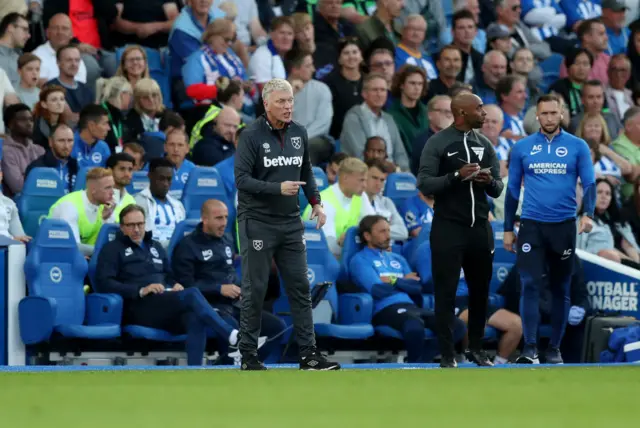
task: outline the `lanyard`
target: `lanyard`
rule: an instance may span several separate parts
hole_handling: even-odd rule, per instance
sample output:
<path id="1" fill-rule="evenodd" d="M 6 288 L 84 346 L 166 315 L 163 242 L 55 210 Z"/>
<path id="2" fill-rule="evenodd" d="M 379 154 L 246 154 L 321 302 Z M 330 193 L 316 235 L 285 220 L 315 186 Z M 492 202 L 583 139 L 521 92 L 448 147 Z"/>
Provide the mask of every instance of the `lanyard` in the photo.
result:
<path id="1" fill-rule="evenodd" d="M 106 110 L 108 115 L 108 119 L 111 125 L 111 128 L 118 143 L 118 146 L 121 147 L 122 145 L 122 125 L 121 121 L 116 127 L 109 109 L 106 103 L 101 104 L 105 110 Z"/>

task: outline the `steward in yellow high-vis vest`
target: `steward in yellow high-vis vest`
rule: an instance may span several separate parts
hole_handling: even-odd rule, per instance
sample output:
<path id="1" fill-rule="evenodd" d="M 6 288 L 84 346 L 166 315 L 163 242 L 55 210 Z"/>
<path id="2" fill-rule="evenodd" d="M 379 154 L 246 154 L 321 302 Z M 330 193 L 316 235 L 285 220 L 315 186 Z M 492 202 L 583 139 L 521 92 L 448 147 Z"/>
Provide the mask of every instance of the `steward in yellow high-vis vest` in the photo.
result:
<path id="1" fill-rule="evenodd" d="M 203 118 L 195 124 L 191 132 L 189 143 L 190 151 L 193 151 L 194 146 L 203 138 L 202 133 L 204 127 L 215 120 L 222 110 L 223 109 L 215 105 L 211 105 L 205 114 Z M 238 129 L 241 129 L 247 125 L 241 122 L 238 126 Z"/>
<path id="2" fill-rule="evenodd" d="M 104 168 L 98 167 L 90 170 L 87 174 L 86 190 L 81 190 L 67 194 L 54 203 L 49 212 L 49 218 L 65 220 L 70 225 L 80 249 L 84 255 L 90 256 L 93 252 L 93 248 L 103 223 L 114 222 L 114 211 L 116 207 L 113 201 L 113 192 L 114 182 L 111 170 Z"/>
<path id="3" fill-rule="evenodd" d="M 337 258 L 340 254 L 344 236 L 350 227 L 357 226 L 364 216 L 376 214 L 364 190 L 366 181 L 367 165 L 362 161 L 356 158 L 348 158 L 340 163 L 337 182 L 320 193 L 327 219 L 323 229 L 329 248 Z M 303 219 L 308 221 L 311 211 L 311 207 L 307 206 L 303 214 Z"/>

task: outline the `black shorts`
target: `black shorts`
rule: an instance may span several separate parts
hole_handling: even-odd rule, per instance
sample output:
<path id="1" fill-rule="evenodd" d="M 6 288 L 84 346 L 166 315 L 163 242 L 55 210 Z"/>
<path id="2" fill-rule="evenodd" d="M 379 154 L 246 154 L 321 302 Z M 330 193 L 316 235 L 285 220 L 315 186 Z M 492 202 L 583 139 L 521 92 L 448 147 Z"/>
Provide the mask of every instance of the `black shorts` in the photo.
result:
<path id="1" fill-rule="evenodd" d="M 458 316 L 464 311 L 468 309 L 469 305 L 469 296 L 457 296 L 455 300 L 455 304 L 457 309 L 457 314 Z M 486 318 L 487 320 L 493 316 L 497 311 L 501 309 L 501 308 L 495 305 L 488 303 L 487 307 Z"/>

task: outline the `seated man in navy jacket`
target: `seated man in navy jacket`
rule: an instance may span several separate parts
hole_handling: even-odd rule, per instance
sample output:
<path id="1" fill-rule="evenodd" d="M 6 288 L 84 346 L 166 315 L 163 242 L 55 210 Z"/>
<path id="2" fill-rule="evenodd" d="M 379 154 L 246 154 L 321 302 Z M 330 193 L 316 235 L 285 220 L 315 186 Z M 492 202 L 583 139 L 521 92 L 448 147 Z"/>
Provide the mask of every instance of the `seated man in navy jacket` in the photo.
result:
<path id="1" fill-rule="evenodd" d="M 205 349 L 207 328 L 212 329 L 220 337 L 231 345 L 236 347 L 238 339 L 238 331 L 225 322 L 209 304 L 198 288 L 184 289 L 171 273 L 166 253 L 161 244 L 153 239 L 150 232 L 145 233 L 145 215 L 142 207 L 134 204 L 126 207 L 119 213 L 120 229 L 115 240 L 105 245 L 99 255 L 96 276 L 97 280 L 96 291 L 103 293 L 116 293 L 124 298 L 123 324 L 130 324 L 165 330 L 175 334 L 187 334 L 186 346 L 188 365 L 202 365 Z"/>
<path id="2" fill-rule="evenodd" d="M 201 222 L 194 231 L 179 242 L 172 255 L 172 267 L 175 275 L 187 289 L 198 288 L 226 322 L 237 327 L 240 319 L 240 306 L 241 290 L 233 261 L 233 243 L 231 237 L 224 235 L 228 220 L 228 209 L 224 203 L 211 198 L 203 204 L 201 210 Z M 269 337 L 277 336 L 286 328 L 286 324 L 278 317 L 268 312 L 262 311 L 262 333 L 266 334 L 257 341 L 260 348 Z M 260 352 L 261 361 L 277 363 L 280 355 L 280 340 L 273 340 L 263 347 Z"/>
<path id="3" fill-rule="evenodd" d="M 400 255 L 391 252 L 390 224 L 384 217 L 377 215 L 363 217 L 359 226 L 360 240 L 367 245 L 351 259 L 349 266 L 352 281 L 360 288 L 374 296 L 374 314 L 372 322 L 374 326 L 388 326 L 398 331 L 403 337 L 407 351 L 406 362 L 421 362 L 425 337 L 424 331 L 425 327 L 435 332 L 435 316 L 433 312 L 417 306 L 413 301 L 422 301 L 422 294 L 433 290 L 424 290 L 418 275 L 410 269 L 408 262 Z M 457 343 L 464 338 L 466 330 L 464 323 L 458 319 L 455 324 L 454 339 Z"/>

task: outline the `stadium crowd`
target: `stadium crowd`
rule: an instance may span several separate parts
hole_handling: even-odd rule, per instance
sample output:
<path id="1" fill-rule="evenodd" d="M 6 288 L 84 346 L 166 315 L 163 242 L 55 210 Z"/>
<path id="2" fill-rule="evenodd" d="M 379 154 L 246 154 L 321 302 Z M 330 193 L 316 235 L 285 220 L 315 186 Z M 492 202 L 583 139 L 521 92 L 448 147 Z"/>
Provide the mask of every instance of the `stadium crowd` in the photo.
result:
<path id="1" fill-rule="evenodd" d="M 3 136 L 0 234 L 28 243 L 36 230 L 24 231 L 16 204 L 28 175 L 38 168 L 55 168 L 68 193 L 51 206 L 48 217 L 68 222 L 83 255 L 90 260 L 102 224 L 120 223 L 121 233 L 99 256 L 94 290 L 121 294 L 125 300 L 125 321 L 177 332 L 213 329 L 231 349 L 237 344 L 239 280 L 233 268 L 238 252 L 234 237 L 234 152 L 243 127 L 263 112 L 261 89 L 273 78 L 288 79 L 295 93 L 293 119 L 307 129 L 311 163 L 325 171 L 329 186 L 321 192 L 328 220 L 323 230 L 330 253 L 340 262 L 349 228 L 358 227 L 362 249 L 346 261 L 349 289 L 372 294 L 374 301 L 373 325 L 396 328 L 406 344 L 408 362 L 423 361 L 424 329 L 433 325 L 433 313 L 423 307 L 422 296 L 433 292 L 427 239 L 434 211 L 433 196 L 420 194 L 398 201 L 385 196 L 385 182 L 391 173 L 417 174 L 422 150 L 430 137 L 452 124 L 451 98 L 465 90 L 481 96 L 487 116 L 481 131 L 491 141 L 500 162 L 500 173 L 506 186 L 510 150 L 517 141 L 539 130 L 534 109 L 538 96 L 554 91 L 564 100 L 564 129 L 588 141 L 598 181 L 594 231 L 579 237 L 578 248 L 640 270 L 640 20 L 638 0 L 309 0 L 287 1 L 245 0 L 81 0 L 11 0 L 0 6 L 0 132 Z M 223 183 L 228 203 L 209 201 L 202 206 L 201 224 L 168 255 L 169 243 L 179 222 L 192 217 L 183 204 L 183 191 L 191 173 L 198 167 L 216 167 Z M 518 280 L 513 270 L 500 289 L 508 303 L 491 305 L 487 324 L 501 332 L 495 363 L 507 363 L 520 343 L 522 329 L 517 302 Z M 571 327 L 580 326 L 589 307 L 579 265 L 572 289 Z M 464 346 L 468 295 L 462 275 L 457 300 L 456 340 Z M 281 319 L 265 311 L 261 344 L 286 328 Z M 504 220 L 504 195 L 490 201 L 495 222 Z M 200 364 L 203 350 L 187 343 L 190 364 Z M 166 294 L 162 307 L 144 305 L 147 294 Z M 132 177 L 148 173 L 148 185 L 131 192 Z M 277 362 L 278 350 L 268 342 L 262 349 L 268 362 Z M 179 306 L 166 290 L 192 293 Z M 275 290 L 268 298 L 278 295 L 277 272 L 273 272 Z M 308 218 L 311 209 L 302 207 L 302 218 Z"/>

